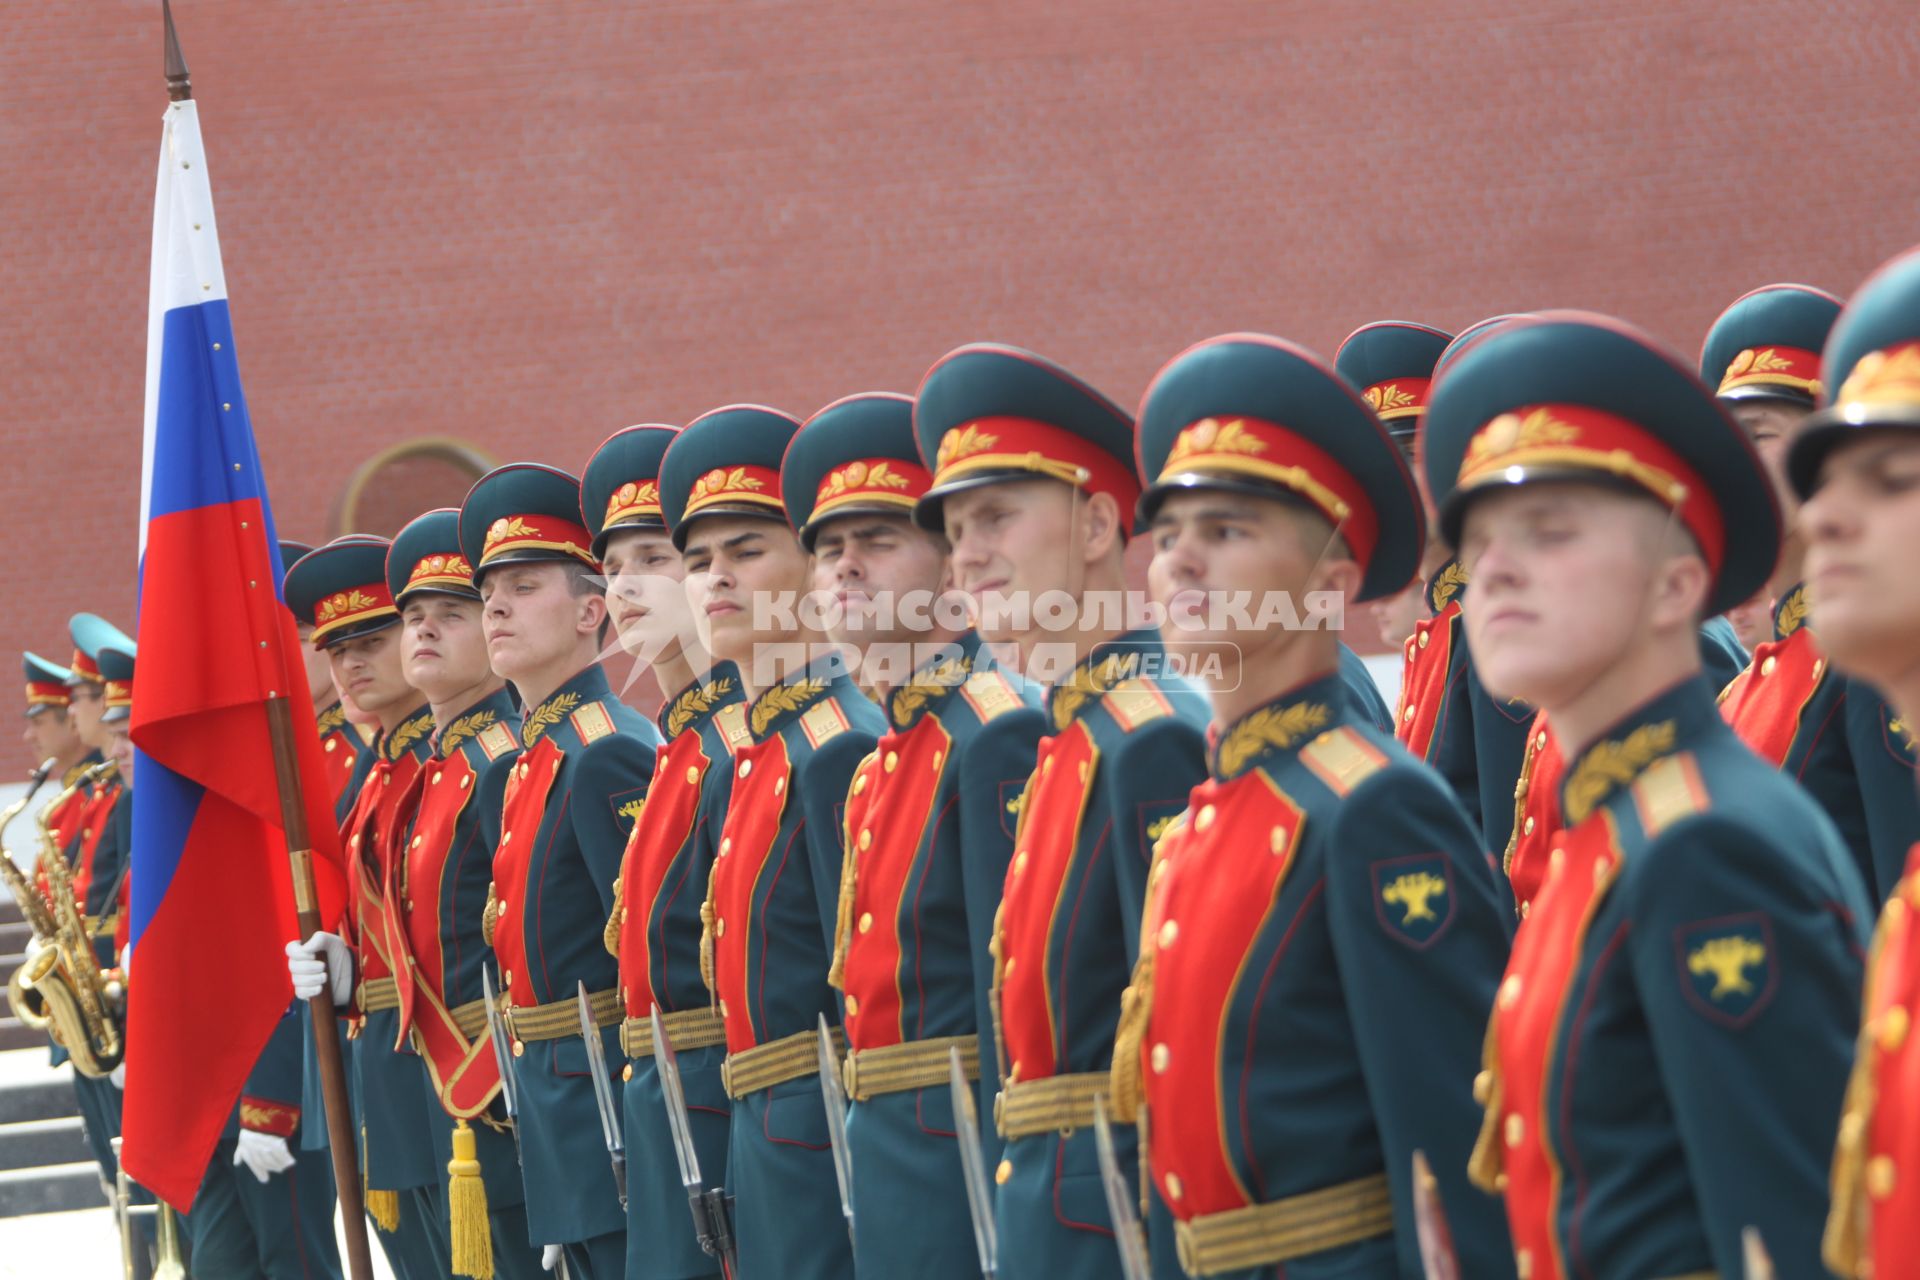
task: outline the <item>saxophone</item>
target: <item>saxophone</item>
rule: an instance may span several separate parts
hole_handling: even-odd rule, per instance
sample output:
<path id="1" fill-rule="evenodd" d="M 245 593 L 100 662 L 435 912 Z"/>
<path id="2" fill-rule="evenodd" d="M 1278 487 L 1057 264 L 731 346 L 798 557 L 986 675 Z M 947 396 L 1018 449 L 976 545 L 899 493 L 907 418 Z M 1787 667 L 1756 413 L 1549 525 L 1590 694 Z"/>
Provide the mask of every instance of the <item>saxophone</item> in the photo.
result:
<path id="1" fill-rule="evenodd" d="M 35 889 L 4 845 L 4 830 L 30 803 L 55 767 L 56 761 L 50 756 L 30 776 L 27 791 L 20 799 L 0 812 L 0 880 L 4 880 L 20 908 L 34 938 L 42 940 L 53 936 L 55 923 L 47 902 Z M 24 1024 L 43 1029 L 46 1023 L 23 980 L 25 970 L 16 970 L 9 980 L 7 988 L 8 1002 L 14 1013 Z"/>
<path id="2" fill-rule="evenodd" d="M 0 870 L 23 905 L 42 947 L 9 984 L 9 999 L 22 1023 L 43 1027 L 71 1056 L 76 1072 L 89 1077 L 103 1077 L 119 1065 L 123 1055 L 124 986 L 101 971 L 80 905 L 76 900 L 64 851 L 56 846 L 48 825 L 52 813 L 83 788 L 103 779 L 117 767 L 105 760 L 87 770 L 37 814 L 41 846 L 41 865 L 48 882 L 48 901 L 43 902 L 17 870 Z"/>

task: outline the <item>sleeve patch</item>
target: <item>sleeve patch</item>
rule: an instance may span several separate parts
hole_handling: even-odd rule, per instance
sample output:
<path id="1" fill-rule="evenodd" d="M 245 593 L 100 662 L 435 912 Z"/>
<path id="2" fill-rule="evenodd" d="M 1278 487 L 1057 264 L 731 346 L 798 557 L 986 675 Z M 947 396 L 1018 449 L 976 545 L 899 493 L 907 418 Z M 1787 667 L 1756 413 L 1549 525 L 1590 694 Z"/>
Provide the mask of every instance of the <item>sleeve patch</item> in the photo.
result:
<path id="1" fill-rule="evenodd" d="M 1885 741 L 1889 752 L 1895 759 L 1908 768 L 1914 768 L 1917 761 L 1916 734 L 1906 721 L 1894 715 L 1888 708 L 1882 707 Z"/>
<path id="2" fill-rule="evenodd" d="M 286 1138 L 291 1137 L 298 1125 L 300 1113 L 299 1107 L 264 1099 L 243 1096 L 240 1106 L 240 1122 L 244 1129 Z"/>
<path id="3" fill-rule="evenodd" d="M 991 721 L 1001 715 L 1020 709 L 1024 704 L 1005 677 L 996 670 L 975 673 L 961 687 L 961 695 L 983 723 Z"/>
<path id="4" fill-rule="evenodd" d="M 816 749 L 851 728 L 844 712 L 836 700 L 830 698 L 818 701 L 801 715 L 800 724 L 810 743 Z"/>
<path id="5" fill-rule="evenodd" d="M 1182 798 L 1159 800 L 1138 804 L 1137 811 L 1139 849 L 1150 856 L 1156 843 L 1188 808 L 1187 798 Z"/>
<path id="6" fill-rule="evenodd" d="M 1674 951 L 1681 991 L 1690 1007 L 1709 1020 L 1732 1029 L 1744 1028 L 1766 1008 L 1777 990 L 1778 976 L 1771 920 L 1766 914 L 1756 912 L 1699 921 L 1675 929 Z"/>
<path id="7" fill-rule="evenodd" d="M 490 761 L 514 750 L 517 745 L 511 729 L 507 724 L 497 722 L 480 733 L 475 740 Z"/>
<path id="8" fill-rule="evenodd" d="M 1427 950 L 1445 934 L 1455 915 L 1455 894 L 1450 862 L 1438 852 L 1377 860 L 1370 869 L 1376 918 L 1389 936 L 1416 950 Z"/>
<path id="9" fill-rule="evenodd" d="M 1300 751 L 1300 759 L 1335 795 L 1346 796 L 1368 778 L 1389 763 L 1386 755 L 1348 725 L 1321 734 Z"/>
<path id="10" fill-rule="evenodd" d="M 1688 752 L 1664 757 L 1650 766 L 1634 781 L 1631 790 L 1638 816 L 1646 836 L 1650 839 L 1683 818 L 1704 811 L 1708 806 L 1707 792 L 1692 754 Z"/>
<path id="11" fill-rule="evenodd" d="M 610 716 L 603 706 L 598 703 L 592 703 L 580 708 L 572 714 L 571 719 L 574 727 L 584 745 L 614 734 L 616 730 Z"/>
<path id="12" fill-rule="evenodd" d="M 1002 780 L 999 785 L 998 807 L 1003 833 L 1010 839 L 1017 837 L 1019 818 L 1025 803 L 1028 779 L 1024 778 Z"/>
<path id="13" fill-rule="evenodd" d="M 1146 723 L 1173 715 L 1173 708 L 1162 692 L 1149 681 L 1137 678 L 1124 681 L 1116 685 L 1104 695 L 1102 703 L 1124 731 L 1131 732 Z"/>

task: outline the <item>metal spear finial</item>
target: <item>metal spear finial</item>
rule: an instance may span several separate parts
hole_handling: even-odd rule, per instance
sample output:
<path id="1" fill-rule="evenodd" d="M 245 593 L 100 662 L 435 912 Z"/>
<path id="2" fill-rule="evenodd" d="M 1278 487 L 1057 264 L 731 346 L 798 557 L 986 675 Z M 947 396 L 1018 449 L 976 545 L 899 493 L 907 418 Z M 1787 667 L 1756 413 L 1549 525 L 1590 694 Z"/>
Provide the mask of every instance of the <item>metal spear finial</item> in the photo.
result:
<path id="1" fill-rule="evenodd" d="M 179 42 L 170 7 L 169 0 L 162 0 L 165 41 L 165 76 L 170 100 L 177 102 L 191 99 L 192 91 L 188 69 Z"/>

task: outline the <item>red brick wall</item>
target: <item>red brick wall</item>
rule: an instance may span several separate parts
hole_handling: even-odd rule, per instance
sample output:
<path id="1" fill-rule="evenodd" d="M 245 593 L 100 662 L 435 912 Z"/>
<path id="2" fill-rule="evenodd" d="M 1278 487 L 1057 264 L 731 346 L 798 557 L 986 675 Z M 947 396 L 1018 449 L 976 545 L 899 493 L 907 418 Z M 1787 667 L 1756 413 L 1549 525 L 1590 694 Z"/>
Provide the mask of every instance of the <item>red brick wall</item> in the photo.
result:
<path id="1" fill-rule="evenodd" d="M 502 458 L 533 457 L 577 469 L 606 432 L 637 420 L 681 421 L 728 400 L 761 400 L 802 414 L 854 389 L 911 388 L 934 357 L 966 339 L 999 338 L 1054 355 L 1129 403 L 1163 360 L 1194 339 L 1234 328 L 1272 330 L 1328 351 L 1356 324 L 1393 315 L 1457 326 L 1497 311 L 1570 304 L 1621 313 L 1691 351 L 1718 308 L 1757 283 L 1794 278 L 1842 291 L 1920 234 L 1908 84 L 1920 54 L 1910 3 L 1854 1 L 1826 17 L 1802 0 L 1423 0 L 1418 5 L 1182 2 L 800 3 L 795 0 L 369 0 L 323 5 L 270 0 L 179 0 L 176 11 L 202 109 L 243 371 L 284 534 L 320 537 L 352 471 L 380 448 L 415 435 L 454 435 Z M 82 607 L 131 623 L 149 227 L 163 84 L 156 0 L 34 0 L 1 17 L 0 363 L 2 651 L 64 652 L 63 619 Z"/>

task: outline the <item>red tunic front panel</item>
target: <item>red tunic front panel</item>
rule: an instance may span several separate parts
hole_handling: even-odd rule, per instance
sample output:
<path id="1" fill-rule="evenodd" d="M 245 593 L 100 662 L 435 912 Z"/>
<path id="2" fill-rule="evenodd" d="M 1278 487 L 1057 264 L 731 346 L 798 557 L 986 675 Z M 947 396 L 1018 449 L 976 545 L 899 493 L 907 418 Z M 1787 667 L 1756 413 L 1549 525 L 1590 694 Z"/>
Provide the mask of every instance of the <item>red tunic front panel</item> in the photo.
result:
<path id="1" fill-rule="evenodd" d="M 622 911 L 618 958 L 620 987 L 628 1017 L 646 1018 L 657 1001 L 663 1012 L 675 1011 L 665 993 L 653 990 L 649 929 L 655 917 L 655 905 L 676 859 L 685 847 L 698 819 L 705 777 L 712 763 L 705 751 L 699 731 L 684 731 L 671 738 L 657 756 L 653 782 L 623 854 L 621 895 Z M 683 892 L 698 892 L 702 886 L 688 885 Z"/>
<path id="2" fill-rule="evenodd" d="M 926 715 L 906 732 L 889 732 L 855 778 L 848 802 L 847 831 L 872 834 L 865 847 L 850 847 L 845 856 L 854 860 L 856 877 L 843 986 L 849 997 L 846 1027 L 852 1048 L 867 1049 L 897 1044 L 911 1038 L 901 1024 L 905 1004 L 899 984 L 904 962 L 903 941 L 899 932 L 903 899 L 934 816 L 933 807 L 952 740 L 936 715 Z"/>
<path id="3" fill-rule="evenodd" d="M 496 917 L 492 942 L 511 1004 L 518 1006 L 537 1006 L 539 999 L 531 983 L 524 923 L 528 904 L 518 900 L 527 885 L 531 860 L 550 791 L 565 756 L 551 735 L 543 736 L 521 756 L 507 781 L 503 804 L 502 834 L 493 859 Z"/>
<path id="4" fill-rule="evenodd" d="M 1533 904 L 1547 875 L 1550 852 L 1562 822 L 1559 798 L 1565 767 L 1558 742 L 1548 727 L 1545 712 L 1540 712 L 1531 727 L 1522 771 L 1515 826 L 1510 839 L 1505 868 L 1514 897 L 1516 910 L 1523 920 L 1530 916 Z"/>
<path id="5" fill-rule="evenodd" d="M 1872 1277 L 1901 1277 L 1920 1274 L 1920 1148 L 1920 1037 L 1914 1036 L 1914 1019 L 1920 1016 L 1920 929 L 1916 929 L 1916 910 L 1920 908 L 1920 844 L 1909 853 L 1901 884 L 1883 909 L 1868 978 L 1862 1070 L 1868 1074 L 1872 1112 L 1867 1128 L 1862 1187 L 1870 1223 L 1868 1246 Z"/>
<path id="6" fill-rule="evenodd" d="M 789 795 L 790 765 L 785 738 L 779 735 L 741 747 L 734 758 L 735 782 L 713 870 L 711 895 L 715 989 L 725 1025 L 729 1053 L 740 1053 L 758 1043 L 750 1002 L 752 993 L 764 988 L 764 975 L 750 975 L 750 966 L 763 961 L 767 951 L 766 925 L 754 912 L 763 876 L 778 877 L 785 869 L 785 857 L 771 857 Z"/>
<path id="7" fill-rule="evenodd" d="M 1415 756 L 1427 760 L 1442 709 L 1461 610 L 1456 598 L 1445 605 L 1435 616 L 1416 622 L 1415 633 L 1405 642 L 1402 687 L 1395 723 L 1396 734 Z"/>
<path id="8" fill-rule="evenodd" d="M 1757 755 L 1778 766 L 1786 761 L 1800 727 L 1803 711 L 1827 673 L 1827 663 L 1811 630 L 1803 626 L 1783 638 L 1757 645 L 1749 664 L 1726 689 L 1720 703 L 1722 715 L 1740 737 Z"/>
<path id="9" fill-rule="evenodd" d="M 1058 912 L 1074 908 L 1061 899 L 1077 854 L 1099 752 L 1084 721 L 1077 721 L 1057 734 L 1041 741 L 1006 882 L 1001 911 L 997 988 L 1002 1020 L 1004 1052 L 1013 1072 L 1008 1078 L 1029 1081 L 1055 1075 L 1057 1032 L 1048 979 L 1049 945 Z"/>
<path id="10" fill-rule="evenodd" d="M 1534 902 L 1527 926 L 1519 931 L 1496 1002 L 1494 1027 L 1499 1115 L 1492 1116 L 1506 1179 L 1505 1198 L 1514 1249 L 1532 1260 L 1532 1280 L 1560 1280 L 1564 1273 L 1560 1243 L 1554 1227 L 1562 1175 L 1560 1160 L 1547 1140 L 1546 1098 L 1567 995 L 1575 977 L 1587 929 L 1612 880 L 1619 856 L 1611 815 L 1603 811 L 1575 829 L 1562 832 L 1550 855 L 1546 880 Z"/>
<path id="11" fill-rule="evenodd" d="M 1153 1177 L 1173 1214 L 1182 1220 L 1249 1206 L 1257 1201 L 1236 1173 L 1225 1135 L 1240 1101 L 1223 1093 L 1220 1052 L 1225 1042 L 1228 1010 L 1242 981 L 1260 982 L 1262 974 L 1242 972 L 1255 939 L 1266 925 L 1299 844 L 1304 814 L 1257 768 L 1228 782 L 1209 780 L 1193 790 L 1187 824 L 1166 836 L 1143 947 L 1152 947 L 1153 1000 L 1141 1050 L 1141 1079 L 1151 1120 L 1148 1136 Z"/>

